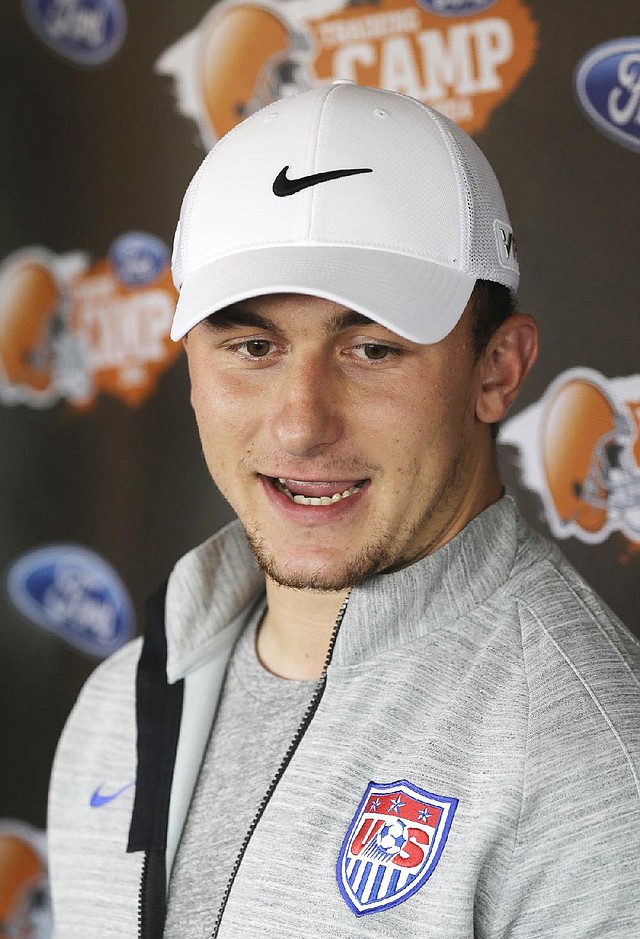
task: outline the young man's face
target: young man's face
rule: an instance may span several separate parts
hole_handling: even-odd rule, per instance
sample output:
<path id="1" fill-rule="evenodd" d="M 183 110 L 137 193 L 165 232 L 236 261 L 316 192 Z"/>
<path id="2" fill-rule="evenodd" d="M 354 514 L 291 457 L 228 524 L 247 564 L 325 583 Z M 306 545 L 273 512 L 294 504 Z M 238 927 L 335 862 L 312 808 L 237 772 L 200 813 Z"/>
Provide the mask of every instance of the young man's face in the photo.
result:
<path id="1" fill-rule="evenodd" d="M 271 295 L 241 302 L 193 328 L 186 343 L 192 387 L 192 399 L 207 463 L 213 478 L 242 521 L 260 565 L 275 582 L 298 588 L 342 591 L 370 574 L 413 562 L 441 546 L 500 494 L 487 426 L 476 420 L 476 401 L 481 377 L 473 353 L 468 311 L 444 341 L 428 346 L 411 342 L 329 300 L 297 295 Z"/>

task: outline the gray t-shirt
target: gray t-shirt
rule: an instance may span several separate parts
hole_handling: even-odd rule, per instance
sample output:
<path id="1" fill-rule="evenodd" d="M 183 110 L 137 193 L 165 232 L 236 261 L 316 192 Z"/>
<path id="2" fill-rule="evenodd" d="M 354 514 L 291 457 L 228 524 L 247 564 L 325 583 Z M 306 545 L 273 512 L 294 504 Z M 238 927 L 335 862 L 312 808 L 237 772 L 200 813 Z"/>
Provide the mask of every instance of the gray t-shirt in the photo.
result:
<path id="1" fill-rule="evenodd" d="M 218 710 L 171 875 L 165 939 L 203 939 L 210 936 L 237 856 L 264 794 L 275 775 L 301 721 L 316 685 L 316 681 L 297 681 L 280 678 L 267 671 L 258 660 L 256 652 L 257 629 L 264 613 L 264 601 L 249 612 L 248 622 L 234 651 L 227 673 Z"/>

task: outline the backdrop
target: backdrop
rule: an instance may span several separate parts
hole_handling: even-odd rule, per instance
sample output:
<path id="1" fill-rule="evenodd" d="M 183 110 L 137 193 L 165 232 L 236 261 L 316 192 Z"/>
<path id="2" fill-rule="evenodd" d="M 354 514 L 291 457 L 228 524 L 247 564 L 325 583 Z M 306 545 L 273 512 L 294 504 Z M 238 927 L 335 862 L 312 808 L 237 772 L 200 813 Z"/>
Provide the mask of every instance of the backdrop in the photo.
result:
<path id="1" fill-rule="evenodd" d="M 640 45 L 635 4 L 618 0 L 300 0 L 181 0 L 12 0 L 0 12 L 0 186 L 0 574 L 0 734 L 0 919 L 25 936 L 49 935 L 44 835 L 48 776 L 56 740 L 82 683 L 99 661 L 139 630 L 143 598 L 167 575 L 175 559 L 232 517 L 207 478 L 188 401 L 187 377 L 181 349 L 167 339 L 175 296 L 168 270 L 170 245 L 183 191 L 207 149 L 245 115 L 276 98 L 338 77 L 409 93 L 447 113 L 478 139 L 502 182 L 517 237 L 522 270 L 521 307 L 538 317 L 542 334 L 541 360 L 501 433 L 499 448 L 505 480 L 533 527 L 553 538 L 631 629 L 640 634 L 640 318 L 637 310 L 639 225 L 637 192 L 640 143 Z"/>

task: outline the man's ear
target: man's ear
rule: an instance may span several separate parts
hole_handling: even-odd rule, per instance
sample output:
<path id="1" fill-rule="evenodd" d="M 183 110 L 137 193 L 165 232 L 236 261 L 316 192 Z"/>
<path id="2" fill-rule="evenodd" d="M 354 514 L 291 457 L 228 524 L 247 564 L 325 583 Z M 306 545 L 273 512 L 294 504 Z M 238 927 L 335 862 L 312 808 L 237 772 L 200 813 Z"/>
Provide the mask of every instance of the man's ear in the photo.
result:
<path id="1" fill-rule="evenodd" d="M 536 359 L 538 350 L 538 331 L 536 322 L 530 315 L 523 313 L 515 313 L 507 319 L 491 338 L 478 364 L 480 381 L 480 386 L 476 402 L 476 416 L 480 421 L 491 424 L 502 420 L 516 397 L 525 379 Z"/>

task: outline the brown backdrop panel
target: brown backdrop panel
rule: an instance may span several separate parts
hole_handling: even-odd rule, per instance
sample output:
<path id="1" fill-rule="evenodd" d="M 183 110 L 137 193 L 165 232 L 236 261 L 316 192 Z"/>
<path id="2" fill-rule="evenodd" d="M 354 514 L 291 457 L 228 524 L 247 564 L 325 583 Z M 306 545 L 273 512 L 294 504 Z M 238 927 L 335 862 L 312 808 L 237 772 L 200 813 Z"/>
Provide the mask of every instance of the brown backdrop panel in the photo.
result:
<path id="1" fill-rule="evenodd" d="M 336 4 L 330 13 L 312 0 L 248 7 L 223 69 L 196 70 L 198 49 L 215 56 L 220 17 L 237 15 L 239 4 L 104 2 L 93 40 L 83 47 L 70 22 L 60 22 L 60 39 L 48 37 L 36 11 L 63 9 L 53 0 L 4 7 L 0 83 L 2 212 L 0 216 L 0 565 L 3 573 L 0 613 L 2 775 L 0 817 L 44 827 L 48 775 L 55 742 L 79 688 L 105 651 L 71 602 L 84 598 L 92 615 L 116 602 L 115 581 L 106 575 L 91 595 L 90 578 L 106 564 L 131 599 L 138 631 L 144 598 L 169 571 L 176 558 L 232 517 L 208 480 L 190 410 L 185 362 L 166 340 L 166 320 L 173 297 L 166 264 L 182 193 L 210 143 L 235 119 L 275 95 L 334 77 L 354 77 L 424 94 L 470 129 L 489 157 L 503 185 L 518 239 L 522 271 L 521 306 L 538 316 L 542 332 L 542 358 L 505 428 L 499 455 L 507 483 L 532 525 L 553 538 L 623 619 L 640 635 L 637 588 L 640 565 L 640 402 L 638 286 L 637 146 L 621 140 L 606 113 L 611 93 L 632 112 L 640 55 L 631 48 L 625 65 L 601 66 L 588 88 L 604 117 L 588 119 L 573 90 L 575 68 L 591 51 L 637 33 L 634 4 L 595 2 L 563 4 L 518 0 Z M 602 415 L 602 426 L 591 420 L 589 408 L 566 413 L 566 434 L 575 434 L 577 465 L 559 459 L 551 428 L 552 393 L 577 387 Z M 35 551 L 50 546 L 76 546 L 90 552 L 88 573 L 64 567 L 61 553 L 46 570 Z M 4 579 L 25 554 L 33 567 L 12 594 Z M 69 620 L 53 618 L 50 590 L 66 601 Z M 590 498 L 599 500 L 589 529 L 584 512 Z M 361 62 L 356 45 L 370 48 Z"/>

